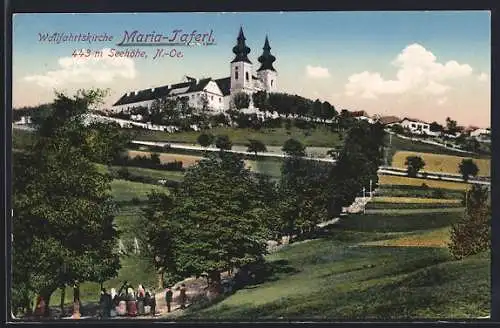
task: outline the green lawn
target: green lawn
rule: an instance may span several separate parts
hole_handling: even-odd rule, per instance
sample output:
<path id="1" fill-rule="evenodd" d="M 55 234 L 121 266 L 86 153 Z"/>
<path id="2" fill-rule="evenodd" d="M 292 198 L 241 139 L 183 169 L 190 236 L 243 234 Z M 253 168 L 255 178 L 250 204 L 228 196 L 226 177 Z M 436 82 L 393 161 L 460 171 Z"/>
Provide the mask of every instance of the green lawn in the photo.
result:
<path id="1" fill-rule="evenodd" d="M 394 135 L 392 137 L 392 142 L 390 145 L 389 142 L 390 136 L 387 133 L 385 141 L 386 145 L 391 147 L 388 153 L 388 158 L 392 160 L 394 154 L 398 151 L 408 151 L 424 153 L 443 154 L 447 155 L 464 156 L 475 158 L 489 158 L 492 156 L 485 155 L 481 155 L 477 154 L 473 155 L 455 151 L 451 149 L 429 144 L 423 143 L 415 140 L 411 140 L 403 139 Z"/>
<path id="2" fill-rule="evenodd" d="M 162 179 L 176 181 L 182 181 L 184 173 L 180 171 L 172 171 L 151 169 L 131 166 L 126 167 L 131 175 L 136 176 L 144 177 L 153 179 L 158 180 Z M 109 170 L 107 166 L 102 164 L 96 164 L 98 170 L 102 173 L 109 173 Z M 112 166 L 113 169 L 118 169 L 123 168 L 123 166 Z"/>
<path id="3" fill-rule="evenodd" d="M 210 306 L 195 307 L 179 320 L 197 319 L 250 321 L 255 320 L 390 320 L 424 318 L 429 319 L 458 318 L 471 318 L 488 315 L 490 310 L 490 264 L 489 253 L 454 262 L 445 247 L 407 247 L 384 245 L 366 245 L 366 242 L 381 240 L 411 240 L 418 233 L 427 238 L 445 238 L 447 228 L 458 216 L 445 214 L 437 216 L 423 214 L 402 216 L 386 215 L 356 215 L 347 217 L 326 236 L 320 239 L 293 244 L 267 257 L 267 274 L 258 276 L 255 283 L 247 286 L 221 301 Z"/>
<path id="4" fill-rule="evenodd" d="M 277 159 L 264 158 L 256 160 L 247 160 L 245 161 L 252 170 L 257 172 L 263 174 L 267 175 L 273 178 L 279 178 L 281 175 L 281 169 L 283 164 L 282 159 Z"/>
<path id="5" fill-rule="evenodd" d="M 268 129 L 262 129 L 258 131 L 252 129 L 224 128 L 220 127 L 209 130 L 214 135 L 219 135 L 224 134 L 228 135 L 234 145 L 244 145 L 248 144 L 248 139 L 255 139 L 260 140 L 265 144 L 271 146 L 282 146 L 287 139 L 292 138 L 297 139 L 307 146 L 326 147 L 331 147 L 340 146 L 342 142 L 339 138 L 339 134 L 324 127 L 320 127 L 310 131 L 310 135 L 306 135 L 306 130 L 302 130 L 294 127 L 288 131 L 284 128 Z M 151 141 L 162 141 L 188 143 L 195 144 L 200 132 L 192 132 L 170 133 L 159 131 L 140 130 L 135 138 L 138 140 Z"/>
<path id="6" fill-rule="evenodd" d="M 377 196 L 398 197 L 415 197 L 430 198 L 453 199 L 461 199 L 465 196 L 463 191 L 439 188 L 424 187 L 412 185 L 380 185 L 376 193 Z"/>
<path id="7" fill-rule="evenodd" d="M 447 208 L 461 208 L 463 205 L 459 203 L 379 203 L 371 202 L 366 205 L 366 209 L 385 209 L 383 210 L 392 209 L 426 209 Z"/>
<path id="8" fill-rule="evenodd" d="M 164 192 L 168 192 L 168 189 L 162 186 L 129 181 L 125 180 L 115 179 L 111 182 L 112 194 L 114 198 L 118 202 L 127 202 L 131 201 L 135 198 L 140 200 L 144 200 L 147 198 L 147 194 L 154 190 Z"/>

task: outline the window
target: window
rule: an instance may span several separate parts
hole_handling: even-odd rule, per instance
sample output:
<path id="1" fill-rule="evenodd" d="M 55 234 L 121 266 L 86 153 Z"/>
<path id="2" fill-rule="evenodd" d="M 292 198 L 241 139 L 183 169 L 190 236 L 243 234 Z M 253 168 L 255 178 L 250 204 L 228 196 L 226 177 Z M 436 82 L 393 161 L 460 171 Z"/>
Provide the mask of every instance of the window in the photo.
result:
<path id="1" fill-rule="evenodd" d="M 212 102 L 214 100 L 214 96 L 212 94 L 211 98 Z"/>
<path id="2" fill-rule="evenodd" d="M 220 96 L 219 98 L 219 103 L 223 102 L 222 101 L 222 98 Z"/>
<path id="3" fill-rule="evenodd" d="M 273 82 L 275 81 L 271 80 L 271 88 L 273 86 Z"/>
<path id="4" fill-rule="evenodd" d="M 235 79 L 238 80 L 238 71 L 235 71 Z"/>
<path id="5" fill-rule="evenodd" d="M 413 122 L 411 125 L 412 128 L 415 128 L 416 126 Z"/>
<path id="6" fill-rule="evenodd" d="M 249 81 L 249 74 L 247 71 L 245 75 L 246 75 L 246 81 Z"/>

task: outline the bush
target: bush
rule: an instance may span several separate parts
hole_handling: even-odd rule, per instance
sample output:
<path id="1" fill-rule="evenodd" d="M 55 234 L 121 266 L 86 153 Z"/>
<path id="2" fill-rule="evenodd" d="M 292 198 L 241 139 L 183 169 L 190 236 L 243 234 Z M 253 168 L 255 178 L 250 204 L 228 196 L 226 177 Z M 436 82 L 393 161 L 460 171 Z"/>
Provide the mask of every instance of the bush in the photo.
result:
<path id="1" fill-rule="evenodd" d="M 139 205 L 140 203 L 141 202 L 139 198 L 135 197 L 133 197 L 131 201 L 133 205 Z"/>
<path id="2" fill-rule="evenodd" d="M 467 204 L 466 213 L 462 219 L 451 227 L 451 242 L 448 246 L 451 253 L 455 258 L 460 259 L 472 255 L 478 254 L 491 248 L 491 208 L 489 190 L 479 185 L 473 185 L 472 189 L 466 194 Z"/>

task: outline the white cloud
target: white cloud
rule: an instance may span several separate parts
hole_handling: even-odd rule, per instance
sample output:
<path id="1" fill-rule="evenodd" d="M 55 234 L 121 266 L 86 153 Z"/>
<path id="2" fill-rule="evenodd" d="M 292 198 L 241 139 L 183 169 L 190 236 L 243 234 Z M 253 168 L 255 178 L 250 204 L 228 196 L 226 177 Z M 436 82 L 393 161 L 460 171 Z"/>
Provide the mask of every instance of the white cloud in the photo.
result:
<path id="1" fill-rule="evenodd" d="M 110 83 L 120 78 L 125 79 L 134 79 L 136 75 L 135 63 L 133 59 L 124 57 L 109 57 L 110 49 L 103 49 L 103 53 L 102 57 L 96 57 L 92 56 L 88 57 L 63 57 L 58 59 L 59 68 L 55 70 L 49 71 L 44 74 L 27 76 L 23 80 L 35 83 L 40 86 L 50 88 L 76 83 L 82 84 L 91 82 L 104 83 Z"/>
<path id="2" fill-rule="evenodd" d="M 326 78 L 330 77 L 330 74 L 327 68 L 324 68 L 319 66 L 315 66 L 307 65 L 306 68 L 306 73 L 308 77 L 313 78 Z"/>
<path id="3" fill-rule="evenodd" d="M 385 80 L 380 73 L 366 71 L 352 75 L 348 78 L 348 82 L 345 87 L 345 93 L 350 96 L 359 95 L 364 98 L 375 98 L 379 95 L 388 94 L 401 94 L 406 92 L 415 91 L 437 95 L 447 92 L 451 87 L 442 83 L 443 82 L 458 78 L 469 76 L 473 70 L 471 66 L 467 64 L 460 64 L 456 61 L 452 60 L 445 63 L 438 63 L 435 55 L 419 44 L 413 44 L 408 46 L 401 52 L 391 64 L 398 68 L 396 79 L 390 80 Z"/>
<path id="4" fill-rule="evenodd" d="M 483 72 L 484 73 L 482 73 L 478 76 L 478 80 L 481 82 L 486 82 L 490 80 L 488 79 L 490 79 L 488 74 Z"/>
<path id="5" fill-rule="evenodd" d="M 446 98 L 448 97 L 443 97 L 442 99 L 441 97 L 438 101 L 438 105 L 440 105 L 440 106 L 446 103 L 448 99 Z"/>

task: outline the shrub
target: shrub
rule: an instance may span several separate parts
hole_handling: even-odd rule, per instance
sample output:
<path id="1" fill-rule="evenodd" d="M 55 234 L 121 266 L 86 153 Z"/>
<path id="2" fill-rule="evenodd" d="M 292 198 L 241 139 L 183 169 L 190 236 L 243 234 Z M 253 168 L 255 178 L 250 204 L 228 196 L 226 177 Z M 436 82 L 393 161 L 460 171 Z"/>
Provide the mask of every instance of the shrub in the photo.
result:
<path id="1" fill-rule="evenodd" d="M 479 185 L 473 185 L 472 189 L 466 194 L 466 202 L 467 204 L 466 213 L 462 219 L 451 227 L 451 242 L 449 245 L 449 249 L 454 258 L 461 259 L 468 256 L 477 254 L 490 249 L 491 245 L 491 206 L 489 198 L 489 190 Z"/>
<path id="2" fill-rule="evenodd" d="M 425 165 L 425 163 L 421 157 L 417 156 L 408 156 L 406 159 L 405 164 L 407 167 L 407 172 L 409 177 L 416 177 L 419 170 L 421 170 Z"/>

